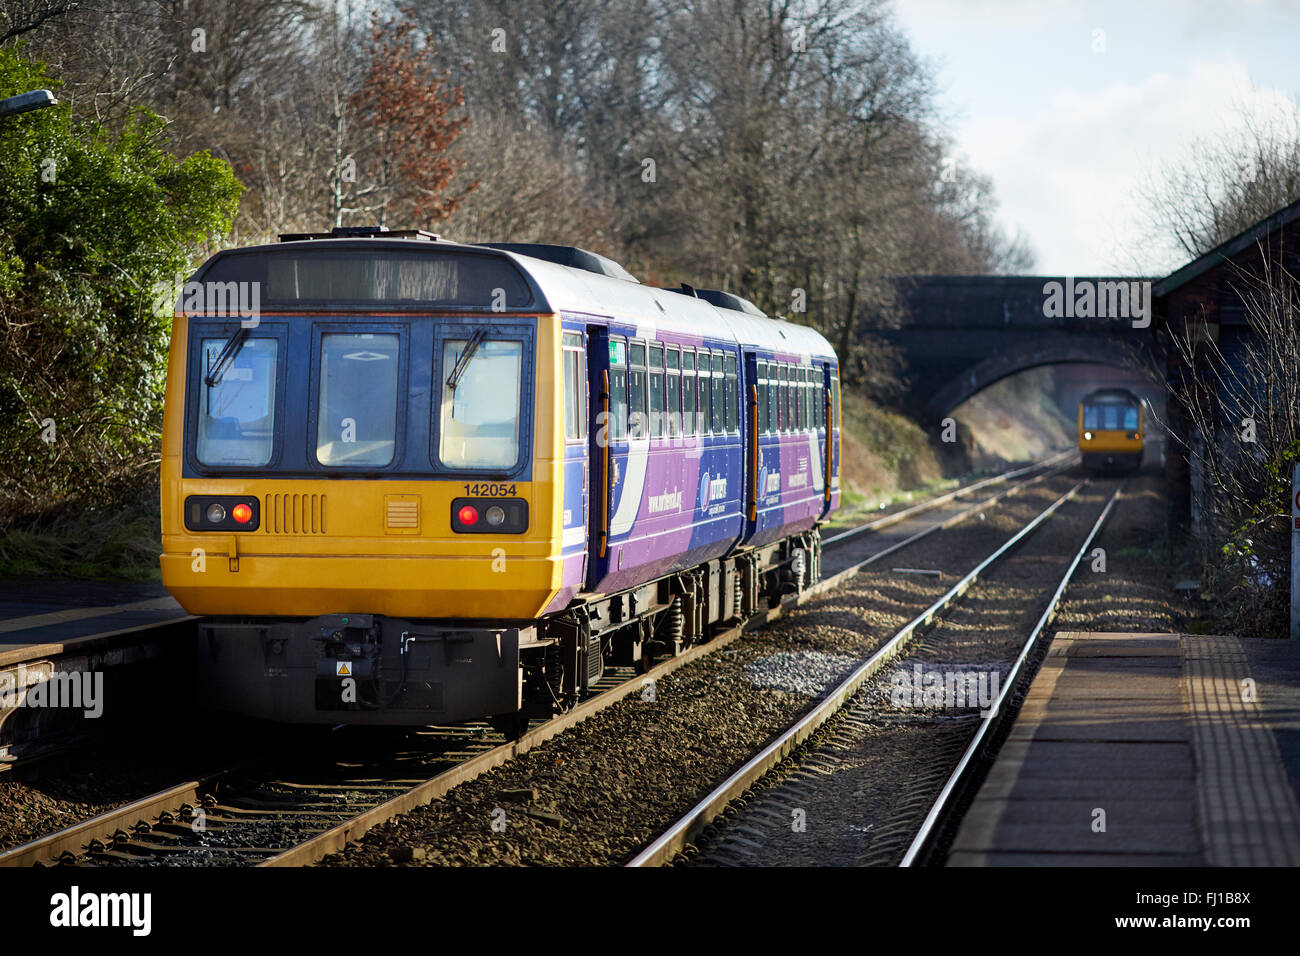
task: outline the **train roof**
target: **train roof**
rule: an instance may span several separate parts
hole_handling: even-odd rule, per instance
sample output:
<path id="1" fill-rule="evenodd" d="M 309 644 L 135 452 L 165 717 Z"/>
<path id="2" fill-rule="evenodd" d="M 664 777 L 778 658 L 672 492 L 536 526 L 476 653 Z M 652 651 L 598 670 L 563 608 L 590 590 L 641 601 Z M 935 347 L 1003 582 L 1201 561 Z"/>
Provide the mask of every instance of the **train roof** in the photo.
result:
<path id="1" fill-rule="evenodd" d="M 1083 396 L 1081 403 L 1100 404 L 1141 404 L 1141 399 L 1131 391 L 1121 388 L 1110 387 L 1095 390 Z"/>
<path id="2" fill-rule="evenodd" d="M 266 279 L 269 260 L 282 256 L 296 266 L 305 247 L 314 255 L 365 250 L 390 252 L 410 261 L 436 256 L 479 259 L 463 280 L 467 290 L 459 300 L 401 300 L 400 306 L 499 312 L 490 306 L 488 296 L 502 286 L 509 288 L 505 312 L 559 312 L 606 317 L 617 323 L 634 326 L 636 336 L 651 337 L 661 330 L 681 336 L 739 342 L 762 350 L 837 361 L 829 342 L 811 327 L 767 316 L 741 297 L 718 290 L 672 290 L 643 285 L 615 262 L 574 247 L 527 243 L 460 244 L 425 233 L 377 233 L 363 229 L 336 234 L 296 234 L 283 237 L 283 242 L 226 250 L 211 257 L 194 275 L 195 282 Z M 288 303 L 293 309 L 338 303 L 334 296 L 304 295 Z M 285 282 L 278 276 L 263 299 L 263 308 L 277 309 L 275 288 Z M 318 280 L 332 287 L 341 269 L 318 270 Z M 382 299 L 374 297 L 344 300 L 372 307 Z M 493 259 L 506 268 L 490 265 Z"/>
<path id="3" fill-rule="evenodd" d="M 502 242 L 477 244 L 484 247 L 511 252 L 598 274 L 633 282 L 640 283 L 635 277 L 616 262 L 598 254 L 573 246 L 537 243 L 523 243 Z"/>
<path id="4" fill-rule="evenodd" d="M 750 305 L 753 311 L 717 305 L 700 295 L 692 296 L 677 290 L 663 289 L 575 269 L 511 253 L 535 281 L 552 310 L 581 314 L 598 314 L 635 326 L 638 337 L 651 337 L 661 330 L 684 336 L 701 336 L 738 342 L 774 352 L 792 353 L 836 361 L 835 354 L 828 341 L 816 329 L 781 319 L 769 317 L 739 297 L 726 294 L 733 301 Z"/>

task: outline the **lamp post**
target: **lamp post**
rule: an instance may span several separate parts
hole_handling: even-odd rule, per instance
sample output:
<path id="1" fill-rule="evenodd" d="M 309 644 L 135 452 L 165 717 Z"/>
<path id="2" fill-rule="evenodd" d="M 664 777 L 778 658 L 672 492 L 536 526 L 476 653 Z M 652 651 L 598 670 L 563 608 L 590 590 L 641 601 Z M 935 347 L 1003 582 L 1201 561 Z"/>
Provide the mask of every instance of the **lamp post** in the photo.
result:
<path id="1" fill-rule="evenodd" d="M 41 89 L 6 98 L 0 100 L 0 117 L 12 115 L 56 105 L 58 101 L 50 91 L 45 89 Z"/>

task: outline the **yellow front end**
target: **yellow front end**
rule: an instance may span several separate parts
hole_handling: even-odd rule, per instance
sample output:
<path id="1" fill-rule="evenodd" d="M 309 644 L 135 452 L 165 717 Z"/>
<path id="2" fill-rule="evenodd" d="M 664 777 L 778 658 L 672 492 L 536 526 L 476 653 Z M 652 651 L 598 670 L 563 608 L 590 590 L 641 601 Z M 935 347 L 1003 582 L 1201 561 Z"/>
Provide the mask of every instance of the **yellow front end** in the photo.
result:
<path id="1" fill-rule="evenodd" d="M 1082 407 L 1078 414 L 1078 448 L 1086 454 L 1126 456 L 1140 455 L 1143 450 L 1143 420 L 1139 413 L 1137 431 L 1117 429 L 1085 429 L 1084 424 L 1084 413 Z"/>
<path id="2" fill-rule="evenodd" d="M 187 348 L 187 317 L 178 314 L 174 319 L 165 411 L 161 481 L 163 583 L 189 613 L 204 615 L 314 616 L 339 612 L 371 613 L 406 618 L 527 620 L 538 616 L 561 588 L 560 533 L 563 501 L 561 375 L 558 316 L 538 317 L 531 482 L 510 482 L 512 495 L 528 502 L 528 530 L 521 534 L 472 534 L 452 532 L 452 501 L 480 482 L 475 479 L 427 480 L 340 477 L 331 479 L 183 478 L 182 468 Z M 260 506 L 260 527 L 247 533 L 187 531 L 182 508 L 190 495 L 255 495 Z"/>

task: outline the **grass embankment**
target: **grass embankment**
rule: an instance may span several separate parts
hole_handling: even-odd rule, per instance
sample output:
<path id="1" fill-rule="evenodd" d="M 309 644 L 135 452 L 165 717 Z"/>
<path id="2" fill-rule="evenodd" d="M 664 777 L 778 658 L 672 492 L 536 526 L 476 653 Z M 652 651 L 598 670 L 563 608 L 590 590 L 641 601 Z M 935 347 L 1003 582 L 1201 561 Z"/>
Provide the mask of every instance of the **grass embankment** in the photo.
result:
<path id="1" fill-rule="evenodd" d="M 119 489 L 106 489 L 101 499 L 68 502 L 13 520 L 0 534 L 0 576 L 33 576 L 86 580 L 160 581 L 158 558 L 161 548 L 158 481 L 155 474 Z"/>
<path id="2" fill-rule="evenodd" d="M 950 489 L 963 479 L 997 471 L 1009 464 L 1040 458 L 1074 444 L 1074 424 L 1056 408 L 1050 371 L 1043 369 L 1024 373 L 996 383 L 952 412 L 958 426 L 955 444 L 947 446 L 907 416 L 846 392 L 843 400 L 842 501 L 840 520 Z"/>

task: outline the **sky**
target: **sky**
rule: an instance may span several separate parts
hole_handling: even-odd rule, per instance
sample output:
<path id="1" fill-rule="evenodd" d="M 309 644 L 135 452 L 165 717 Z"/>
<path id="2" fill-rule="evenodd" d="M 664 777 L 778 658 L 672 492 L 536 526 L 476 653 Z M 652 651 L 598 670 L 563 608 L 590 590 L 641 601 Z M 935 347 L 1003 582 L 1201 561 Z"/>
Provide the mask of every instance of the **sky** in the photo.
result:
<path id="1" fill-rule="evenodd" d="M 1120 273 L 1162 275 L 1181 265 L 1186 257 L 1150 241 L 1140 221 L 1142 183 L 1165 163 L 1187 159 L 1197 139 L 1213 139 L 1239 128 L 1241 104 L 1267 115 L 1293 108 L 1300 89 L 1300 0 L 893 0 L 896 20 L 919 56 L 936 66 L 940 107 L 963 162 L 992 179 L 999 207 L 998 222 L 1010 232 L 1023 231 L 1036 255 L 1035 273 L 1065 275 Z"/>

